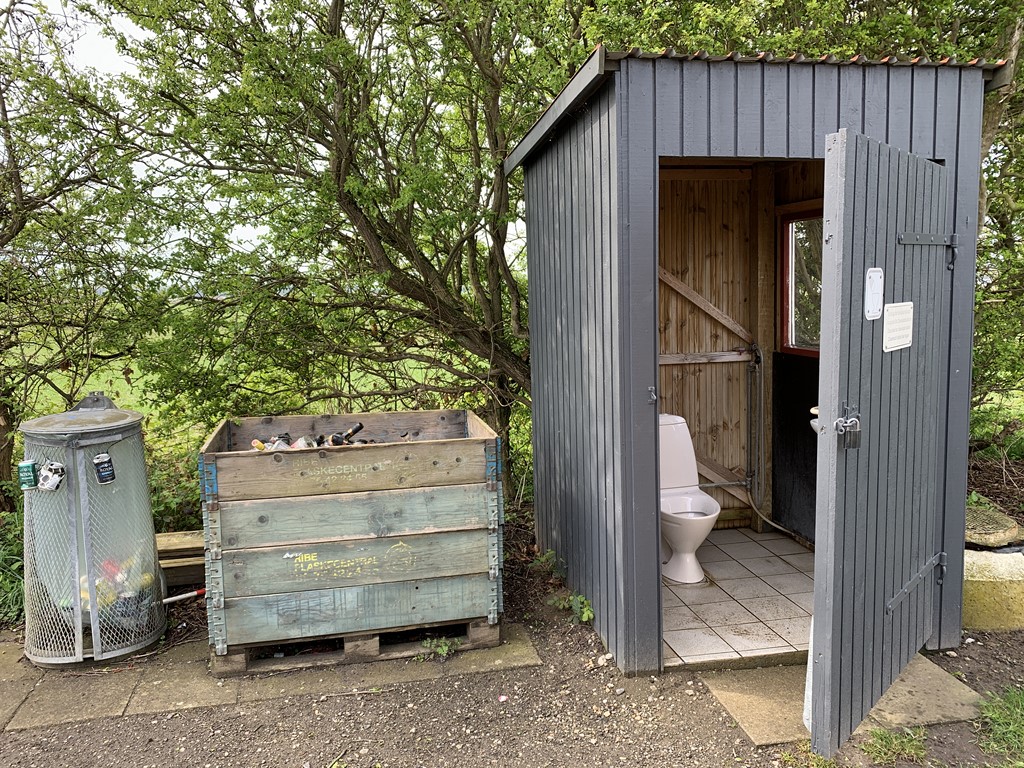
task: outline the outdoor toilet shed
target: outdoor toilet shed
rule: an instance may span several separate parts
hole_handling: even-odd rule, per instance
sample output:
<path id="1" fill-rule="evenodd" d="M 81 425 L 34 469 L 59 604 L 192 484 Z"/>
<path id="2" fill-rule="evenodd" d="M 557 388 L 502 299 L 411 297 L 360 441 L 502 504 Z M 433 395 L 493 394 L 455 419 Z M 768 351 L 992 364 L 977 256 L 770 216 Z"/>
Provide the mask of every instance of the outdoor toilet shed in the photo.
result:
<path id="1" fill-rule="evenodd" d="M 953 647 L 960 641 L 970 374 L 983 96 L 1009 69 L 983 62 L 814 59 L 609 52 L 599 46 L 504 163 L 507 172 L 524 167 L 532 349 L 536 522 L 540 548 L 555 550 L 571 588 L 592 601 L 595 627 L 625 673 L 638 674 L 663 668 L 658 413 L 682 414 L 690 427 L 703 483 L 722 505 L 719 528 L 753 524 L 752 504 L 814 547 L 812 668 L 813 748 L 824 755 L 836 751 L 919 649 Z M 817 432 L 808 424 L 817 405 Z"/>

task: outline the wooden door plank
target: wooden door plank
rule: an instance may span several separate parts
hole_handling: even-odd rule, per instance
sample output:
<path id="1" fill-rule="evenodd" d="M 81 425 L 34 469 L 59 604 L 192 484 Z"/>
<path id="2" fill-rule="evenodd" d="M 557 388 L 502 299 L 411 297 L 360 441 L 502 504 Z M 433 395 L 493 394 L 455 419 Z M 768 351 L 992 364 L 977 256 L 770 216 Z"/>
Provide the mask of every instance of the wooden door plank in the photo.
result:
<path id="1" fill-rule="evenodd" d="M 664 354 L 659 356 L 659 365 L 682 365 L 748 362 L 754 359 L 752 353 L 745 351 L 727 351 L 725 352 L 683 353 L 671 354 Z"/>
<path id="2" fill-rule="evenodd" d="M 742 339 L 748 343 L 753 343 L 753 335 L 739 323 L 720 310 L 714 305 L 690 287 L 663 268 L 659 268 L 659 279 L 671 288 L 682 295 L 712 317 L 725 326 Z"/>

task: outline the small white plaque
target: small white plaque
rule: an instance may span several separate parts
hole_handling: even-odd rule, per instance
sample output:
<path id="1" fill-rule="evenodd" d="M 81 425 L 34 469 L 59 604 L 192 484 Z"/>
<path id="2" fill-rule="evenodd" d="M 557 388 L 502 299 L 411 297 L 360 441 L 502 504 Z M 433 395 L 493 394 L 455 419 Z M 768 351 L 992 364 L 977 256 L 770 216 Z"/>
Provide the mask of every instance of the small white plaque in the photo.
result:
<path id="1" fill-rule="evenodd" d="M 884 305 L 883 334 L 883 352 L 890 352 L 911 346 L 913 337 L 913 302 L 902 302 Z"/>
<path id="2" fill-rule="evenodd" d="M 884 281 L 883 269 L 875 267 L 867 270 L 865 281 L 864 312 L 866 320 L 875 320 L 881 317 L 883 305 Z"/>

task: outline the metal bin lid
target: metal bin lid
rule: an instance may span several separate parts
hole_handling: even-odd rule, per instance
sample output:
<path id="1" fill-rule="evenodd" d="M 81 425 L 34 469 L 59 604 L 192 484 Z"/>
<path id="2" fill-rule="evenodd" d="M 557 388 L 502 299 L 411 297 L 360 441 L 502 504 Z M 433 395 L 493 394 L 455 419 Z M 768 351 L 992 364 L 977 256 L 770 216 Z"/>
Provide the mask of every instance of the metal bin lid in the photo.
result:
<path id="1" fill-rule="evenodd" d="M 93 392 L 68 412 L 39 417 L 22 423 L 19 429 L 28 436 L 51 437 L 61 435 L 80 435 L 95 432 L 100 432 L 137 425 L 144 419 L 144 415 L 135 411 L 118 409 L 114 403 L 101 392 Z"/>

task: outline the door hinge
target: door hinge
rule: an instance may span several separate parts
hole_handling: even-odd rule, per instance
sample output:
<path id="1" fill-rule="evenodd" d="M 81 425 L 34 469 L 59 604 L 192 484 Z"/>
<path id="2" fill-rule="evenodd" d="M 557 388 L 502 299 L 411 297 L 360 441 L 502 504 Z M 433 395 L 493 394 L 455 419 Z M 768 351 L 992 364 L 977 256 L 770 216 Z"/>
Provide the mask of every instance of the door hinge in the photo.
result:
<path id="1" fill-rule="evenodd" d="M 947 263 L 947 269 L 953 271 L 958 253 L 959 239 L 957 233 L 927 233 L 905 232 L 898 234 L 897 239 L 899 244 L 907 246 L 943 246 L 951 249 Z"/>
<path id="2" fill-rule="evenodd" d="M 896 606 L 911 594 L 914 589 L 926 578 L 937 569 L 936 577 L 937 583 L 941 584 L 946 572 L 947 557 L 946 552 L 942 551 L 929 558 L 919 572 L 912 577 L 888 602 L 886 606 L 886 613 L 890 615 L 894 613 Z"/>

